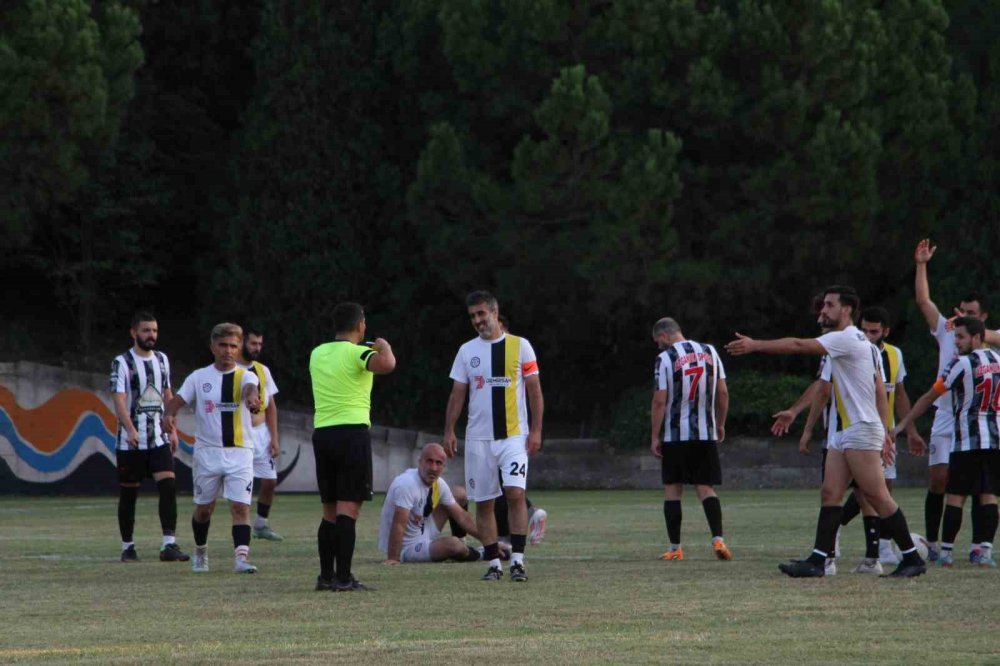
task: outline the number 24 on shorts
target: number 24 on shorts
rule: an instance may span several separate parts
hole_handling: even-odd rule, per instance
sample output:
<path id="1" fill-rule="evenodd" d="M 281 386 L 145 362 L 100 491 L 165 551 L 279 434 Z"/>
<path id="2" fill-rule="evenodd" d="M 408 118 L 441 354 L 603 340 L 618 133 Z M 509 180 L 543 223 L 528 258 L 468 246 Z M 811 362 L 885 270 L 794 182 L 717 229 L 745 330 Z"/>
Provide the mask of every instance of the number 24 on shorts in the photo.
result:
<path id="1" fill-rule="evenodd" d="M 522 463 L 520 465 L 515 461 L 510 463 L 509 476 L 517 476 L 519 475 L 523 477 L 526 475 L 526 465 Z"/>

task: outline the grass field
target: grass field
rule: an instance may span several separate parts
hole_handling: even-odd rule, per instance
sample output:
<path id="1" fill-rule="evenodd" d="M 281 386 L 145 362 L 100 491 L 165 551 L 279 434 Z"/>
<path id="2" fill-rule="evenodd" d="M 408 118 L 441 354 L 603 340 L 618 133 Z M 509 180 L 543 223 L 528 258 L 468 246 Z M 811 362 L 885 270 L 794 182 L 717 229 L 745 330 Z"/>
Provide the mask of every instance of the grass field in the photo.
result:
<path id="1" fill-rule="evenodd" d="M 140 495 L 136 537 L 141 563 L 126 566 L 117 561 L 118 541 L 114 498 L 0 498 L 0 663 L 10 663 L 453 664 L 493 661 L 500 664 L 757 663 L 1000 663 L 1000 573 L 963 564 L 912 580 L 886 580 L 847 573 L 862 552 L 860 524 L 847 527 L 842 574 L 821 580 L 789 580 L 777 572 L 778 561 L 809 552 L 817 509 L 816 491 L 725 491 L 721 494 L 727 533 L 736 561 L 719 563 L 712 556 L 704 516 L 693 497 L 685 499 L 685 562 L 658 562 L 665 540 L 660 494 L 653 492 L 531 492 L 532 499 L 550 513 L 548 535 L 541 545 L 527 549 L 528 584 L 480 582 L 482 563 L 383 567 L 375 545 L 380 498 L 363 511 L 354 569 L 359 578 L 380 588 L 376 592 L 343 594 L 313 592 L 318 501 L 315 496 L 278 496 L 271 523 L 288 538 L 281 544 L 252 542 L 251 560 L 261 568 L 257 576 L 232 575 L 229 512 L 219 511 L 210 536 L 211 574 L 193 575 L 188 565 L 156 562 L 159 543 L 155 494 Z M 922 532 L 922 491 L 909 488 L 898 493 L 914 531 Z M 180 543 L 190 550 L 189 497 L 181 502 Z"/>

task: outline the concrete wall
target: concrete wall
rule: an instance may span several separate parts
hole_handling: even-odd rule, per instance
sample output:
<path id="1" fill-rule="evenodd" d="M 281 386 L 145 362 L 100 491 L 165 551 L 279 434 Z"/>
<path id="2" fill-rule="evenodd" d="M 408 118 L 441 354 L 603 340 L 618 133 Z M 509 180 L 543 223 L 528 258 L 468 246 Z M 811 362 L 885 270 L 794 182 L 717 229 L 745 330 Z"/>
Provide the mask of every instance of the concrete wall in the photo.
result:
<path id="1" fill-rule="evenodd" d="M 73 371 L 26 362 L 0 364 L 0 493 L 45 492 L 115 492 L 114 423 L 106 375 Z M 541 453 L 529 461 L 529 487 L 538 489 L 603 488 L 654 489 L 660 487 L 659 461 L 646 451 L 616 451 L 599 440 L 556 440 L 547 440 Z M 797 453 L 795 439 L 760 439 L 732 437 L 720 447 L 725 487 L 738 488 L 816 487 L 819 482 L 819 449 L 807 457 Z M 315 492 L 315 463 L 311 446 L 312 414 L 279 409 L 281 452 L 278 462 L 280 492 Z M 372 428 L 375 491 L 385 491 L 396 474 L 415 464 L 423 444 L 441 439 L 439 434 L 376 426 Z M 926 477 L 926 459 L 899 454 L 899 484 L 924 484 Z M 178 480 L 182 488 L 190 488 L 191 444 L 183 444 L 177 455 Z M 444 477 L 451 483 L 463 483 L 463 460 L 460 456 L 449 463 Z M 179 417 L 179 428 L 189 435 L 193 433 L 193 415 L 187 409 Z"/>

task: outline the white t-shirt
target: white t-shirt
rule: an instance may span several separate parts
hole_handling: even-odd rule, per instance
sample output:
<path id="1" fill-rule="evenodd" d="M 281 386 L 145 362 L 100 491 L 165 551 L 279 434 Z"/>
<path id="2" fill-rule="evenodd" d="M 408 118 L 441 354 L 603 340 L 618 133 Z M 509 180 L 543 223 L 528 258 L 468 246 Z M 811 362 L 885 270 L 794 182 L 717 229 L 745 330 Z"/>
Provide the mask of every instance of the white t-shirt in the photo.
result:
<path id="1" fill-rule="evenodd" d="M 833 391 L 837 401 L 837 412 L 842 430 L 861 422 L 882 424 L 877 408 L 875 385 L 876 372 L 880 374 L 880 352 L 856 326 L 851 325 L 841 331 L 834 331 L 820 336 L 817 340 L 827 352 L 831 360 L 830 364 L 833 383 Z"/>
<path id="2" fill-rule="evenodd" d="M 267 408 L 270 403 L 272 397 L 277 394 L 279 390 L 274 381 L 271 373 L 269 367 L 261 363 L 257 362 L 256 364 L 264 376 L 263 383 L 260 383 L 260 376 L 258 374 L 259 389 L 261 404 L 260 408 L 262 412 Z M 249 370 L 253 367 L 253 364 L 249 365 L 237 364 L 242 368 Z"/>
<path id="3" fill-rule="evenodd" d="M 511 436 L 528 434 L 528 422 L 524 383 L 524 378 L 539 374 L 535 352 L 527 339 L 505 333 L 498 340 L 488 341 L 478 337 L 462 345 L 454 361 L 450 376 L 455 381 L 469 385 L 467 440 L 501 440 Z"/>
<path id="4" fill-rule="evenodd" d="M 195 409 L 196 422 L 195 447 L 242 447 L 253 448 L 251 415 L 244 400 L 246 387 L 257 387 L 258 381 L 255 374 L 238 366 L 225 373 L 219 371 L 213 364 L 194 371 L 185 380 L 177 394 Z"/>
<path id="5" fill-rule="evenodd" d="M 455 499 L 446 481 L 440 477 L 430 486 L 426 485 L 420 477 L 417 468 L 410 468 L 396 477 L 389 487 L 381 513 L 379 536 L 379 548 L 383 553 L 387 553 L 394 514 L 397 507 L 408 510 L 409 514 L 404 531 L 402 545 L 403 549 L 414 541 L 422 540 L 427 521 L 431 520 L 430 515 L 438 505 L 450 506 L 455 504 Z"/>
<path id="6" fill-rule="evenodd" d="M 959 356 L 959 351 L 955 343 L 954 329 L 948 330 L 947 321 L 944 316 L 939 314 L 938 320 L 935 329 L 931 331 L 931 335 L 936 339 L 939 347 L 938 377 L 944 376 L 946 370 Z M 951 400 L 946 396 L 941 396 L 934 401 L 934 406 L 947 412 L 951 412 Z"/>

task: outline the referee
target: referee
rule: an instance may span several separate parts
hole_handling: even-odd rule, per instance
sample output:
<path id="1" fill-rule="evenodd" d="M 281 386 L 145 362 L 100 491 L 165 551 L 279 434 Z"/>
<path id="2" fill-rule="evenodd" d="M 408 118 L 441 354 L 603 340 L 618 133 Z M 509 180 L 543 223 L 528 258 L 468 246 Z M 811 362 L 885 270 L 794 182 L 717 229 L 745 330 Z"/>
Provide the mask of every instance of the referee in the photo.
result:
<path id="1" fill-rule="evenodd" d="M 323 516 L 317 535 L 320 560 L 320 574 L 316 582 L 316 591 L 355 591 L 372 589 L 353 577 L 351 567 L 356 538 L 356 523 L 362 502 L 372 500 L 372 459 L 370 433 L 370 397 L 374 374 L 388 374 L 394 369 L 396 361 L 389 343 L 380 337 L 373 343 L 364 344 L 366 325 L 363 308 L 355 303 L 341 303 L 334 308 L 333 317 L 336 334 L 334 341 L 320 345 L 312 351 L 309 364 L 315 408 L 313 440 L 317 481 L 323 507 Z"/>

